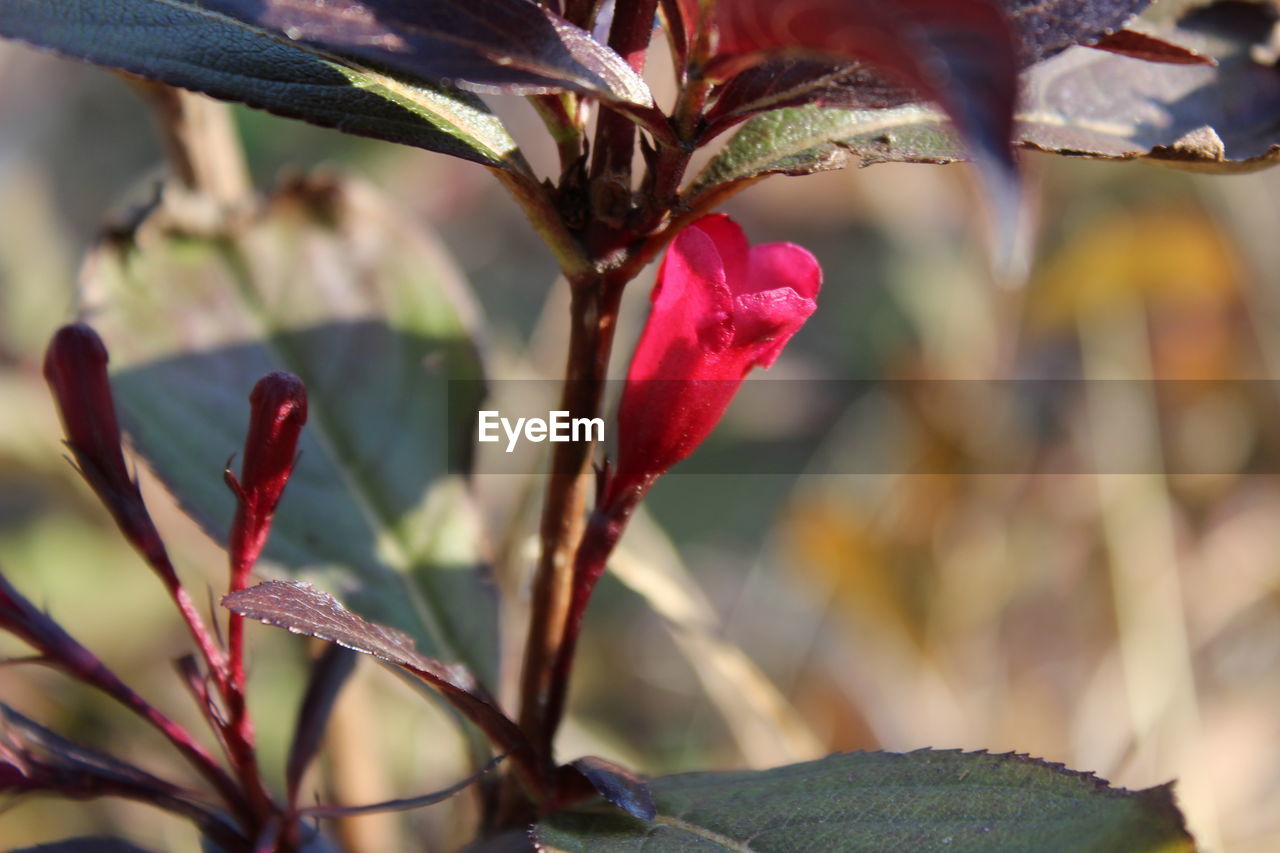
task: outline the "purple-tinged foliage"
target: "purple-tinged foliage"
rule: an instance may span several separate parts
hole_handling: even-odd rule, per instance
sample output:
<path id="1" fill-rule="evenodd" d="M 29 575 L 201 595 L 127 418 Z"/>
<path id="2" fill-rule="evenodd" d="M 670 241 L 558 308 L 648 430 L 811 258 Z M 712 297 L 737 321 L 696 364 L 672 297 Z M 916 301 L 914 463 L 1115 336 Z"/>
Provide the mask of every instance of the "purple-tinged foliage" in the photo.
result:
<path id="1" fill-rule="evenodd" d="M 212 841 L 234 845 L 238 839 L 235 830 L 219 813 L 201 801 L 199 796 L 116 757 L 67 739 L 29 719 L 6 705 L 0 703 L 0 792 L 24 793 L 45 792 L 73 799 L 91 799 L 108 796 L 137 800 L 180 815 L 194 822 Z"/>
<path id="2" fill-rule="evenodd" d="M 936 93 L 899 75 L 886 74 L 888 70 L 865 56 L 853 63 L 810 57 L 777 57 L 741 72 L 720 89 L 708 119 L 716 133 L 760 111 L 807 104 L 850 109 L 869 109 L 893 107 Z M 1090 45 L 1120 31 L 1127 21 L 1151 4 L 1152 0 L 1126 0 L 1119 2 L 1083 2 L 1079 0 L 999 0 L 1013 32 L 1017 66 L 1022 69 L 1053 56 L 1074 44 Z M 949 85 L 964 90 L 963 79 Z M 970 45 L 971 49 L 981 50 L 981 43 Z M 899 4 L 885 3 L 889 10 Z"/>
<path id="3" fill-rule="evenodd" d="M 50 616 L 37 608 L 0 574 L 0 629 L 20 638 L 39 652 L 41 662 L 99 691 L 130 710 L 157 729 L 226 797 L 233 802 L 238 798 L 234 784 L 218 765 L 212 755 L 181 726 L 156 709 L 131 688 L 87 648 L 78 642 Z"/>
<path id="4" fill-rule="evenodd" d="M 291 806 L 296 804 L 303 776 L 319 750 L 325 729 L 340 692 L 355 669 L 357 657 L 354 652 L 338 644 L 331 644 L 312 662 L 305 692 L 298 712 L 285 769 L 287 801 Z"/>
<path id="5" fill-rule="evenodd" d="M 524 774 L 524 782 L 533 790 L 538 790 L 547 782 L 529 766 L 529 745 L 523 733 L 502 711 L 494 700 L 466 667 L 459 664 L 447 664 L 420 654 L 409 636 L 395 629 L 367 621 L 346 609 L 332 596 L 309 584 L 269 581 L 250 588 L 231 593 L 222 599 L 223 605 L 237 614 L 298 633 L 329 641 L 372 656 L 412 674 L 436 690 L 484 733 L 497 748 L 509 754 Z"/>
<path id="6" fill-rule="evenodd" d="M 1121 30 L 1128 21 L 1151 5 L 1154 0 L 1000 0 L 1000 4 L 1005 8 L 1018 35 L 1023 63 L 1029 64 L 1046 59 L 1074 45 L 1091 45 L 1104 36 Z"/>
<path id="7" fill-rule="evenodd" d="M 205 0 L 203 6 L 283 35 L 290 40 L 364 60 L 372 65 L 425 80 L 444 81 L 486 93 L 531 94 L 568 90 L 643 107 L 653 104 L 646 84 L 612 51 L 544 6 L 525 0 L 330 0 L 324 3 L 300 3 L 295 0 Z"/>
<path id="8" fill-rule="evenodd" d="M 601 797 L 636 818 L 645 821 L 653 820 L 657 813 L 651 790 L 646 780 L 633 772 L 605 759 L 594 756 L 586 756 L 572 761 L 571 766 L 581 774 Z"/>

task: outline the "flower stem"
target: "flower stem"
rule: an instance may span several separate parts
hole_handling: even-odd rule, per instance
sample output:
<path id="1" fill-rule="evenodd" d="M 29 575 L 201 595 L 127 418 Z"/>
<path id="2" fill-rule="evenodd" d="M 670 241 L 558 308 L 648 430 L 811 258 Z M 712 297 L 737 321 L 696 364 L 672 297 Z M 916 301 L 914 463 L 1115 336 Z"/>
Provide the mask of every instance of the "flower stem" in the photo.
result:
<path id="1" fill-rule="evenodd" d="M 631 513 L 638 504 L 643 493 L 636 493 L 633 499 L 614 509 L 598 508 L 593 512 L 576 553 L 571 578 L 570 600 L 564 625 L 564 630 L 551 671 L 550 686 L 544 724 L 553 732 L 558 726 L 564 712 L 577 644 L 586 610 L 595 587 L 605 571 L 609 557 L 625 529 Z"/>
<path id="2" fill-rule="evenodd" d="M 169 718 L 109 673 L 101 682 L 95 684 L 158 730 L 193 766 L 204 777 L 213 785 L 229 808 L 243 819 L 249 806 L 241 791 L 208 751 L 183 727 Z"/>
<path id="3" fill-rule="evenodd" d="M 221 691 L 226 688 L 228 676 L 227 665 L 219 646 L 201 618 L 190 595 L 179 579 L 166 553 L 162 551 L 152 553 L 150 549 L 142 552 L 143 557 L 153 568 L 165 584 L 211 675 Z"/>
<path id="4" fill-rule="evenodd" d="M 554 764 L 551 747 L 559 717 L 549 716 L 552 698 L 556 691 L 554 667 L 560 656 L 573 590 L 573 556 L 581 534 L 587 472 L 593 447 L 585 443 L 556 443 L 540 527 L 541 553 L 533 584 L 530 624 L 521 679 L 520 724 L 549 771 Z M 560 406 L 572 418 L 595 418 L 599 414 L 623 282 L 612 276 L 601 276 L 575 285 L 571 306 L 572 326 Z"/>
<path id="5" fill-rule="evenodd" d="M 632 208 L 632 165 L 635 154 L 637 127 L 633 119 L 602 105 L 592 151 L 589 200 L 595 217 L 609 230 L 621 223 Z M 658 0 L 636 0 L 630 3 L 616 5 L 609 35 L 609 44 L 638 74 L 643 72 Z"/>

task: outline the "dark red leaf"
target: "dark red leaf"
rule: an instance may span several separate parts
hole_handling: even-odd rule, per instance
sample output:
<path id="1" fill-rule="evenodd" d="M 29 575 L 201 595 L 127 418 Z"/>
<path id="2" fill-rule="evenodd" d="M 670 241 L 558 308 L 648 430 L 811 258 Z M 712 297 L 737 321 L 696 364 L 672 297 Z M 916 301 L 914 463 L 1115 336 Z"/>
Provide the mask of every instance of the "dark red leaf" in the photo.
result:
<path id="1" fill-rule="evenodd" d="M 146 707 L 146 703 L 113 672 L 104 665 L 91 651 L 76 640 L 53 618 L 38 608 L 9 583 L 6 577 L 0 572 L 0 630 L 13 634 L 40 652 L 39 660 L 62 671 L 136 709 Z"/>
<path id="2" fill-rule="evenodd" d="M 856 60 L 884 73 L 886 77 L 941 105 L 952 119 L 978 167 L 1006 244 L 1013 238 L 1019 205 L 1018 182 L 1010 144 L 1020 58 L 1008 17 L 996 0 L 735 0 L 714 6 L 714 25 L 719 32 L 718 55 L 707 73 L 726 78 L 755 64 L 780 56 Z"/>
<path id="3" fill-rule="evenodd" d="M 896 106 L 918 98 L 910 89 L 891 83 L 883 76 L 863 65 L 808 59 L 774 59 L 743 71 L 719 89 L 716 100 L 707 117 L 712 133 L 719 133 L 755 114 L 767 110 L 808 104 L 849 109 L 866 109 Z"/>
<path id="4" fill-rule="evenodd" d="M 76 799 L 114 796 L 145 802 L 190 819 L 214 840 L 235 842 L 237 836 L 224 820 L 187 791 L 128 762 L 68 739 L 24 716 L 0 702 L 0 768 L 9 768 L 0 773 L 0 780 L 11 784 L 6 790 L 14 793 L 45 792 Z"/>
<path id="5" fill-rule="evenodd" d="M 735 64 L 744 56 L 762 57 L 784 53 L 862 61 L 944 106 L 964 134 L 989 156 L 1007 160 L 1016 92 L 1017 51 L 1008 20 L 994 0 L 782 0 L 738 0 L 716 5 L 715 23 L 719 32 L 719 53 Z"/>
<path id="6" fill-rule="evenodd" d="M 43 658 L 56 661 L 79 655 L 81 647 L 61 627 L 57 622 L 34 605 L 9 583 L 6 577 L 0 572 L 0 630 L 13 634 L 41 652 Z"/>
<path id="7" fill-rule="evenodd" d="M 689 45 L 689 33 L 686 25 L 685 18 L 678 0 L 659 0 L 659 11 L 662 21 L 663 27 L 667 34 L 679 67 L 684 68 Z"/>
<path id="8" fill-rule="evenodd" d="M 328 0 L 322 4 L 304 0 L 205 0 L 203 6 L 276 32 L 288 40 L 304 43 L 427 81 L 451 83 L 487 93 L 532 94 L 569 89 L 624 103 L 648 107 L 653 101 L 645 84 L 614 51 L 594 40 L 590 34 L 564 20 L 547 7 L 525 0 Z"/>
<path id="9" fill-rule="evenodd" d="M 312 663 L 307 686 L 299 711 L 286 766 L 286 785 L 290 803 L 294 803 L 304 773 L 318 751 L 324 731 L 338 696 L 355 667 L 356 655 L 342 645 L 332 644 Z"/>
<path id="10" fill-rule="evenodd" d="M 710 117 L 716 133 L 762 110 L 809 104 L 827 107 L 861 109 L 894 107 L 920 98 L 922 94 L 895 83 L 865 65 L 808 59 L 775 59 L 739 74 L 720 90 Z M 1024 68 L 1053 55 L 1074 44 L 1082 43 L 1108 50 L 1112 44 L 1137 44 L 1129 31 L 1117 30 L 1135 14 L 1150 4 L 1151 0 L 1083 4 L 1078 0 L 999 0 L 1008 13 L 1018 47 L 1020 66 Z M 1140 58 L 1168 62 L 1174 55 L 1195 54 L 1173 45 L 1162 51 L 1153 43 L 1150 54 Z"/>
<path id="11" fill-rule="evenodd" d="M 1151 5 L 1152 0 L 999 0 L 1008 12 L 1018 35 L 1024 63 L 1029 64 L 1049 57 L 1077 44 L 1091 44 L 1110 33 L 1118 31 L 1133 17 Z"/>
<path id="12" fill-rule="evenodd" d="M 1187 47 L 1175 44 L 1144 33 L 1131 30 L 1122 30 L 1104 37 L 1089 46 L 1095 49 L 1156 63 L 1184 65 L 1215 65 L 1216 61 L 1212 58 Z"/>
<path id="13" fill-rule="evenodd" d="M 50 781 L 64 777 L 64 781 L 70 781 L 70 776 L 78 776 L 86 786 L 95 782 L 147 790 L 155 794 L 177 795 L 183 792 L 180 788 L 127 762 L 65 738 L 19 713 L 7 705 L 0 704 L 0 736 L 25 759 L 30 769 L 27 778 L 31 781 L 43 780 Z"/>
<path id="14" fill-rule="evenodd" d="M 647 781 L 630 770 L 599 757 L 586 756 L 572 762 L 572 766 L 582 774 L 605 800 L 640 820 L 651 821 L 656 817 L 657 810 Z"/>
<path id="15" fill-rule="evenodd" d="M 375 657 L 411 673 L 438 691 L 460 712 L 480 728 L 501 751 L 528 756 L 529 744 L 520 729 L 502 711 L 466 667 L 458 664 L 446 664 L 421 654 L 409 636 L 392 628 L 367 621 L 346 609 L 332 596 L 309 584 L 269 581 L 250 588 L 231 593 L 222 599 L 223 606 L 241 615 L 300 634 L 320 638 Z"/>

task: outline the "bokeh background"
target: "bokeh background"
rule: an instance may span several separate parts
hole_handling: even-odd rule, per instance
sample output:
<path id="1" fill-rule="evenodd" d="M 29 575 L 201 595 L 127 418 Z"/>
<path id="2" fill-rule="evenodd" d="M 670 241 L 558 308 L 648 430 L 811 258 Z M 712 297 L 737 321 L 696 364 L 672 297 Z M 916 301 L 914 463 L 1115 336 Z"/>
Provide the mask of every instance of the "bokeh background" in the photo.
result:
<path id="1" fill-rule="evenodd" d="M 745 455 L 741 473 L 672 474 L 656 487 L 592 607 L 563 754 L 600 753 L 650 773 L 776 765 L 840 750 L 945 747 L 1030 753 L 1137 789 L 1177 779 L 1178 797 L 1205 851 L 1264 853 L 1280 848 L 1280 419 L 1280 172 L 1209 178 L 1147 166 L 1026 157 L 1038 241 L 1029 282 L 1019 289 L 993 285 L 976 200 L 963 167 L 898 166 L 765 181 L 728 205 L 754 241 L 792 240 L 814 251 L 827 273 L 820 309 L 767 378 L 778 385 L 732 409 L 708 453 Z M 0 570 L 157 703 L 181 717 L 187 706 L 168 665 L 187 643 L 160 590 L 64 460 L 55 416 L 38 371 L 41 351 L 53 329 L 73 316 L 77 261 L 106 221 L 151 192 L 164 160 L 145 104 L 115 75 L 0 42 Z M 482 168 L 234 108 L 256 185 L 264 189 L 289 172 L 336 168 L 370 181 L 449 247 L 485 313 L 489 354 L 498 378 L 555 376 L 563 353 L 563 294 L 550 256 Z M 426 792 L 462 775 L 462 750 L 449 720 L 393 677 L 365 662 L 340 707 L 316 790 L 354 802 Z M 55 728 L 180 777 L 163 743 L 57 674 L 18 665 L 0 667 L 0 699 Z M 0 811 L 0 846 L 22 846 L 78 833 L 119 833 L 157 849 L 196 849 L 187 828 L 144 805 L 31 799 Z M 308 648 L 302 639 L 253 629 L 253 697 L 268 767 L 281 765 Z M 408 815 L 354 819 L 342 828 L 356 850 L 451 849 L 464 839 L 473 804 L 465 797 Z M 509 475 L 486 476 L 482 465 L 475 486 L 504 550 L 496 572 L 518 626 L 534 513 Z M 199 592 L 221 586 L 221 553 L 150 484 L 147 495 L 190 586 Z M 517 102 L 497 104 L 544 172 L 551 162 L 532 114 Z M 651 270 L 630 293 L 616 365 L 620 373 L 643 316 Z M 747 461 L 764 444 L 798 450 L 793 471 L 755 475 Z M 834 407 L 813 390 L 852 380 L 878 380 L 874 390 Z M 0 637 L 3 657 L 22 656 L 22 644 Z"/>

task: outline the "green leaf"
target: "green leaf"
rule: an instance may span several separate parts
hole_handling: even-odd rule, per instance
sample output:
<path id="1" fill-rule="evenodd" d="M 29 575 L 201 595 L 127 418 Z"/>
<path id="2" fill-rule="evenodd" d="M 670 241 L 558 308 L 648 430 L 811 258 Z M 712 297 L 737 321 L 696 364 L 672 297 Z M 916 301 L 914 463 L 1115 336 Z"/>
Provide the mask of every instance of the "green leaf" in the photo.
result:
<path id="1" fill-rule="evenodd" d="M 220 239 L 173 235 L 155 217 L 124 244 L 106 244 L 87 259 L 84 276 L 91 318 L 111 351 L 114 385 L 123 423 L 135 446 L 187 510 L 216 540 L 225 541 L 235 503 L 221 476 L 224 463 L 243 446 L 249 411 L 247 396 L 257 378 L 278 368 L 298 374 L 308 387 L 309 419 L 302 436 L 299 460 L 280 505 L 265 556 L 292 570 L 307 570 L 357 611 L 409 633 L 425 653 L 449 662 L 461 661 L 487 683 L 494 683 L 496 664 L 496 600 L 478 570 L 478 519 L 461 475 L 466 472 L 469 429 L 482 388 L 483 368 L 474 340 L 475 320 L 462 280 L 440 247 L 388 208 L 366 187 L 333 180 L 301 184 L 278 192 L 257 220 Z"/>
<path id="2" fill-rule="evenodd" d="M 1179 853 L 1195 849 L 1167 785 L 1136 792 L 1113 788 L 1095 777 L 1022 756 L 921 750 L 905 754 L 877 752 L 844 754 L 766 771 L 686 774 L 655 779 L 651 785 L 659 816 L 649 823 L 603 806 L 554 814 L 533 830 L 539 850 L 601 853 L 730 851 L 764 853 L 879 853 L 897 851 L 1084 853 Z"/>
<path id="3" fill-rule="evenodd" d="M 447 86 L 407 82 L 279 37 L 186 0 L 8 0 L 0 5 L 0 35 L 151 79 L 351 133 L 432 150 L 493 167 L 520 170 L 527 169 L 515 143 L 501 123 L 478 98 Z"/>
<path id="4" fill-rule="evenodd" d="M 751 181 L 769 174 L 802 175 L 843 168 L 852 163 L 863 165 L 891 161 L 920 162 L 951 162 L 963 158 L 963 152 L 940 112 L 917 104 L 890 109 L 863 110 L 811 107 L 794 107 L 771 111 L 748 121 L 697 178 L 690 192 L 695 194 L 729 185 Z"/>

